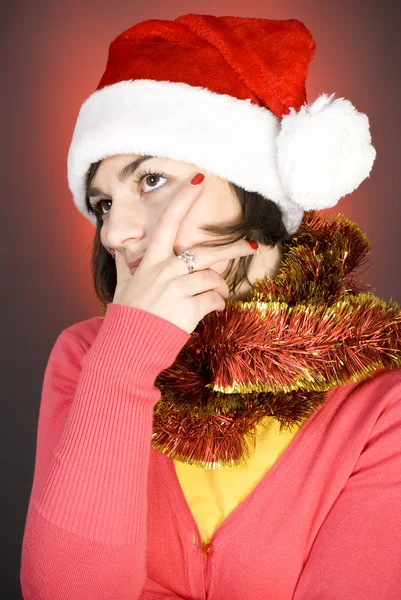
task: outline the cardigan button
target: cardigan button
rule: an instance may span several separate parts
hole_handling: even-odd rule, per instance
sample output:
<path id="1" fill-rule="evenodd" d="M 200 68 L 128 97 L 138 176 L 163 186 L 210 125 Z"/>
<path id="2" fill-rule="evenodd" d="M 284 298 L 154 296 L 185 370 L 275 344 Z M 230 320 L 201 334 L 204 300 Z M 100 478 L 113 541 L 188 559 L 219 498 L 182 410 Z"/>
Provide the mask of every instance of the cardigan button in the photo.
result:
<path id="1" fill-rule="evenodd" d="M 212 544 L 211 543 L 207 543 L 205 546 L 205 554 L 208 556 L 212 556 L 214 552 L 214 548 Z"/>

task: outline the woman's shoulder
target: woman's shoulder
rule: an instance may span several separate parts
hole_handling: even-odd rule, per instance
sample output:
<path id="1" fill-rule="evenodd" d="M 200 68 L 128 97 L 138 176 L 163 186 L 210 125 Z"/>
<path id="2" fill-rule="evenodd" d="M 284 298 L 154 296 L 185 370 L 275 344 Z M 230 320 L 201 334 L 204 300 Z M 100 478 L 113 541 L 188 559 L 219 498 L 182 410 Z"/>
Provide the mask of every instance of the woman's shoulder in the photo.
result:
<path id="1" fill-rule="evenodd" d="M 88 351 L 96 337 L 100 329 L 103 322 L 103 318 L 99 316 L 95 316 L 72 324 L 61 331 L 56 341 L 55 345 L 60 349 L 63 347 L 69 349 L 70 351 L 75 349 L 78 352 L 82 354 Z"/>
<path id="2" fill-rule="evenodd" d="M 400 410 L 401 408 L 401 367 L 390 369 L 379 369 L 370 377 L 357 384 L 355 388 L 354 393 L 359 396 L 367 396 L 372 402 L 375 398 L 383 410 L 388 406 L 394 406 Z"/>
<path id="3" fill-rule="evenodd" d="M 79 337 L 85 339 L 89 338 L 90 339 L 96 337 L 104 320 L 104 318 L 100 316 L 95 316 L 75 323 L 62 330 L 62 334 Z"/>
<path id="4" fill-rule="evenodd" d="M 341 386 L 332 390 L 330 394 L 336 416 L 346 418 L 348 423 L 353 423 L 356 428 L 362 428 L 364 423 L 367 427 L 390 422 L 393 418 L 401 418 L 401 367 L 391 369 L 379 369 L 372 375 L 360 381 Z"/>

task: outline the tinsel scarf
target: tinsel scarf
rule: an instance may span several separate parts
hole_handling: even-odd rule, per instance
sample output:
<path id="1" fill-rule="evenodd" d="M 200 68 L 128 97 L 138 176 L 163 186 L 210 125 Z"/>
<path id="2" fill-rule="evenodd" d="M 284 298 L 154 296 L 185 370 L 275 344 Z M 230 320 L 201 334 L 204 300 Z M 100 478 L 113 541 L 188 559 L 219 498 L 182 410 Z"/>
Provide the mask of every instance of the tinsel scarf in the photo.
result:
<path id="1" fill-rule="evenodd" d="M 207 468 L 242 465 L 249 454 L 249 440 L 255 444 L 256 426 L 268 416 L 279 420 L 280 431 L 305 421 L 324 403 L 331 388 L 372 377 L 378 369 L 391 369 L 401 365 L 401 307 L 394 302 L 387 303 L 368 291 L 371 287 L 354 279 L 354 271 L 364 263 L 371 246 L 366 236 L 356 224 L 341 215 L 334 217 L 310 211 L 305 213 L 303 221 L 297 233 L 283 242 L 283 256 L 278 275 L 257 280 L 247 295 L 247 300 L 227 300 L 225 311 L 208 313 L 198 324 L 172 366 L 160 373 L 154 384 L 161 390 L 161 397 L 154 409 L 152 447 L 177 460 Z"/>

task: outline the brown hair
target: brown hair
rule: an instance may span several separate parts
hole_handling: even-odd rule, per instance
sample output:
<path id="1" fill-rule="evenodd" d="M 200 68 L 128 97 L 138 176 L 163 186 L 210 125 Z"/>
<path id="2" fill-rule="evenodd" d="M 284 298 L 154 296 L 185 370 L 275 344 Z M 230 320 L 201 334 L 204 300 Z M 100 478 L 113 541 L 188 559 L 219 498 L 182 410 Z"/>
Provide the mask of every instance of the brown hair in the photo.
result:
<path id="1" fill-rule="evenodd" d="M 283 224 L 281 211 L 275 203 L 256 192 L 249 192 L 234 184 L 230 183 L 237 195 L 242 209 L 242 219 L 240 223 L 221 226 L 208 225 L 200 229 L 209 235 L 224 238 L 219 241 L 204 242 L 199 245 L 206 246 L 224 246 L 235 242 L 243 238 L 256 241 L 261 244 L 273 247 L 284 239 L 290 237 Z M 106 304 L 112 301 L 117 283 L 116 276 L 115 261 L 101 242 L 100 235 L 102 224 L 102 219 L 100 214 L 94 210 L 89 201 L 88 192 L 92 181 L 102 160 L 90 165 L 85 177 L 86 193 L 85 203 L 88 213 L 96 215 L 96 231 L 93 242 L 91 265 L 95 292 L 101 303 Z M 235 259 L 231 259 L 225 271 L 222 275 L 229 285 L 230 295 L 234 293 L 244 280 L 251 284 L 248 278 L 248 274 L 254 255 L 239 257 L 237 266 L 234 272 Z"/>

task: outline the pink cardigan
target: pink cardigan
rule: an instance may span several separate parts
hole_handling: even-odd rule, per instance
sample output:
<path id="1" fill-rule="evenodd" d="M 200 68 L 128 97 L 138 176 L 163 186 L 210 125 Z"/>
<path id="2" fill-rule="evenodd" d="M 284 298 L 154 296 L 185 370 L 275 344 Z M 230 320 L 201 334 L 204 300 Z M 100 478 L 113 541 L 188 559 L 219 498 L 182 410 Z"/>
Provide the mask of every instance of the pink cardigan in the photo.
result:
<path id="1" fill-rule="evenodd" d="M 54 344 L 45 372 L 39 418 L 34 476 L 23 539 L 20 578 L 25 600 L 180 600 L 401 600 L 401 369 L 378 371 L 372 379 L 330 390 L 326 403 L 316 411 L 256 487 L 216 530 L 207 553 L 202 552 L 200 535 L 176 475 L 172 459 L 151 448 L 152 411 L 161 394 L 154 382 L 160 372 L 170 366 L 191 335 L 168 321 L 147 312 L 117 304 L 109 304 L 104 321 L 97 316 L 63 330 Z"/>

